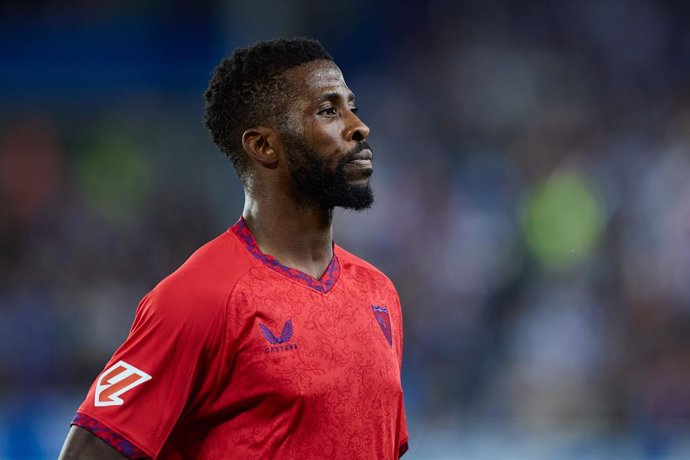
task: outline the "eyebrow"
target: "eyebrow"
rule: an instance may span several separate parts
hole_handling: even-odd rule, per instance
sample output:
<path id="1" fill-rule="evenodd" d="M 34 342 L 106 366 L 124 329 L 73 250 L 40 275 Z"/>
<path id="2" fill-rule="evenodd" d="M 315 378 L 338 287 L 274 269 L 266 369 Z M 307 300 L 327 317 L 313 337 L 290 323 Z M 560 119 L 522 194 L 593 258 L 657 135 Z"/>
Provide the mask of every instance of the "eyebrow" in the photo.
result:
<path id="1" fill-rule="evenodd" d="M 323 94 L 318 98 L 319 101 L 330 100 L 338 99 L 342 99 L 342 97 L 341 93 L 335 92 L 331 92 Z M 355 100 L 355 96 L 352 92 L 348 92 L 347 95 L 347 102 L 352 102 Z"/>

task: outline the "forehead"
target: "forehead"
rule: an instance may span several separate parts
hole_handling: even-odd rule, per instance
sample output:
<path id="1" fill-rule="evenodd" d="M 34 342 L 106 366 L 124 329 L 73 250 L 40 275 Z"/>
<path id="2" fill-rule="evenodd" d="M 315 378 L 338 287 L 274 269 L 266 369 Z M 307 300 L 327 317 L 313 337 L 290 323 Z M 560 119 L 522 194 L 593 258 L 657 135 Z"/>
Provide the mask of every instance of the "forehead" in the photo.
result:
<path id="1" fill-rule="evenodd" d="M 324 60 L 316 60 L 300 65 L 285 72 L 285 78 L 289 81 L 290 85 L 294 90 L 297 97 L 310 99 L 317 98 L 321 95 L 327 93 L 341 93 L 346 98 L 350 95 L 350 91 L 345 82 L 341 70 L 332 61 Z"/>

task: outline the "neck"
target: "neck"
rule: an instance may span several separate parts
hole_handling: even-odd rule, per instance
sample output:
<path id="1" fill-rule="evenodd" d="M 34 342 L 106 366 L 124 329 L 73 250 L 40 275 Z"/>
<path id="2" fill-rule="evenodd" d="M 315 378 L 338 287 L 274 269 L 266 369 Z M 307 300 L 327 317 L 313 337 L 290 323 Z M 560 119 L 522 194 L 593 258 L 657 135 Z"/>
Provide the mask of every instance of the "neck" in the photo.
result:
<path id="1" fill-rule="evenodd" d="M 261 200 L 246 192 L 242 216 L 250 229 L 261 251 L 274 257 L 283 265 L 299 270 L 317 279 L 325 272 L 333 256 L 332 235 L 332 209 L 322 209 L 297 206 L 289 197 L 282 195 L 262 195 Z"/>

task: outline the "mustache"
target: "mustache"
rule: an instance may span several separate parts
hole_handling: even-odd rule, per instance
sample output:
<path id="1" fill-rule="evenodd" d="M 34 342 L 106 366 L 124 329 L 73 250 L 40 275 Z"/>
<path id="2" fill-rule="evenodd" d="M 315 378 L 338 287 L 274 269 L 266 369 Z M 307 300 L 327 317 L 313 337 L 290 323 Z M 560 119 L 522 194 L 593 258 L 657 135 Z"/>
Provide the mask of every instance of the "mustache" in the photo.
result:
<path id="1" fill-rule="evenodd" d="M 374 153 L 375 152 L 371 148 L 368 143 L 364 141 L 360 141 L 355 147 L 346 153 L 343 157 L 340 162 L 341 165 L 345 165 L 347 163 L 361 158 L 360 153 L 365 150 L 369 150 L 372 154 L 372 158 Z"/>

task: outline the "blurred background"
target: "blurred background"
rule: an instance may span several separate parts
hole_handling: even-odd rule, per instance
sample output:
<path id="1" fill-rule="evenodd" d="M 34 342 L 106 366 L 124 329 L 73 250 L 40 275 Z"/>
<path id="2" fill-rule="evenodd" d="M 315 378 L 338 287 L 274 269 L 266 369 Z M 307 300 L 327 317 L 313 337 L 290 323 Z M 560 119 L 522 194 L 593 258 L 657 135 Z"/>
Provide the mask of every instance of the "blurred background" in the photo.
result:
<path id="1" fill-rule="evenodd" d="M 355 1 L 146 2 L 76 1 L 0 2 L 0 459 L 56 458 L 73 415 L 95 377 L 128 332 L 138 300 L 200 245 L 235 223 L 244 198 L 231 164 L 216 150 L 202 124 L 203 94 L 214 66 L 235 48 L 269 37 L 303 35 L 319 38 L 334 56 L 355 94 L 376 155 L 375 207 L 363 214 L 336 214 L 336 242 L 382 268 L 396 283 L 403 303 L 406 330 L 403 378 L 411 437 L 408 459 L 610 459 L 690 459 L 690 3 L 658 0 L 508 1 Z"/>

